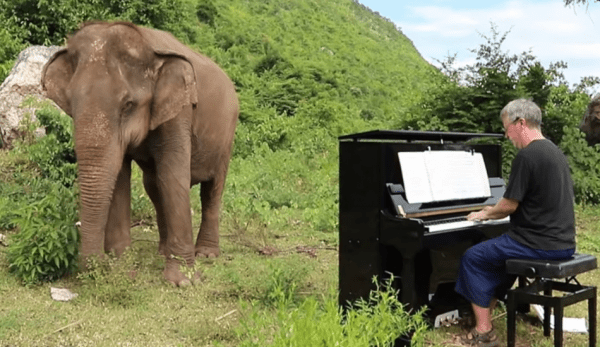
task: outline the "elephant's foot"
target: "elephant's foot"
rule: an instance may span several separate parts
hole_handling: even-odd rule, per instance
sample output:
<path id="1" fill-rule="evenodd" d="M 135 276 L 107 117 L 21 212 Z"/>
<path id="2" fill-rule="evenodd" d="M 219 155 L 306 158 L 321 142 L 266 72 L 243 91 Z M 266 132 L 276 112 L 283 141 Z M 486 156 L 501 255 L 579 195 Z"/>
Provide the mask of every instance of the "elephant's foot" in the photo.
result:
<path id="1" fill-rule="evenodd" d="M 158 253 L 163 256 L 166 257 L 168 256 L 168 253 L 166 249 L 166 242 L 159 242 Z"/>
<path id="2" fill-rule="evenodd" d="M 220 255 L 220 251 L 218 246 L 214 247 L 202 246 L 196 246 L 195 249 L 195 254 L 197 258 L 215 258 L 219 256 Z"/>
<path id="3" fill-rule="evenodd" d="M 196 272 L 191 275 L 191 279 L 182 273 L 181 268 L 181 264 L 178 260 L 174 259 L 168 259 L 166 265 L 165 269 L 163 272 L 166 280 L 175 286 L 184 287 L 199 283 L 200 279 L 200 275 Z M 186 266 L 191 271 L 193 271 L 193 266 Z"/>

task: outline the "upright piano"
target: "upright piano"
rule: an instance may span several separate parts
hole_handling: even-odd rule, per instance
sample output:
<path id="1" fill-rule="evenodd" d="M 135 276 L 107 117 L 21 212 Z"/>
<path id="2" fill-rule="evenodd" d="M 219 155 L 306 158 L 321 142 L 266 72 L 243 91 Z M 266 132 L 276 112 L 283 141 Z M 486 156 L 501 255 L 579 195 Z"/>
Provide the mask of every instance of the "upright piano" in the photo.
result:
<path id="1" fill-rule="evenodd" d="M 339 137 L 339 273 L 340 305 L 346 306 L 360 298 L 368 299 L 370 291 L 375 290 L 374 276 L 380 284 L 391 280 L 393 288 L 399 291 L 399 298 L 408 310 L 417 310 L 427 304 L 429 317 L 456 309 L 461 305 L 468 306 L 467 302 L 453 291 L 462 253 L 471 246 L 484 240 L 498 236 L 508 229 L 509 219 L 486 222 L 474 222 L 465 220 L 468 213 L 496 203 L 504 193 L 505 183 L 502 177 L 502 154 L 498 139 L 504 136 L 499 134 L 411 131 L 389 131 L 377 130 Z M 489 196 L 429 202 L 408 202 L 402 170 L 414 170 L 408 165 L 402 167 L 398 152 L 461 151 L 482 155 L 489 186 Z"/>

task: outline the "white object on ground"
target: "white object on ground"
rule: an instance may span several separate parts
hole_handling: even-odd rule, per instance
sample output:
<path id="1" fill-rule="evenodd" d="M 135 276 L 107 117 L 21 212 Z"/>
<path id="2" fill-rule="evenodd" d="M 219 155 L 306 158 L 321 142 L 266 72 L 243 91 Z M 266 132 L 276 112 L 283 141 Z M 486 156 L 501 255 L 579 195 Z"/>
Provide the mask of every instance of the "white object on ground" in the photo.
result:
<path id="1" fill-rule="evenodd" d="M 53 300 L 58 301 L 69 301 L 77 297 L 78 295 L 77 293 L 73 293 L 69 290 L 65 288 L 57 288 L 51 287 L 51 296 Z"/>
<path id="2" fill-rule="evenodd" d="M 459 314 L 458 310 L 455 310 L 437 315 L 435 319 L 434 326 L 435 328 L 439 328 L 441 326 L 449 326 L 457 323 L 459 318 Z"/>
<path id="3" fill-rule="evenodd" d="M 569 318 L 563 317 L 563 331 L 573 332 L 578 333 L 588 333 L 588 327 L 585 318 Z M 540 305 L 535 304 L 531 306 L 538 317 L 543 323 L 544 315 L 544 308 Z M 554 330 L 554 321 L 555 319 L 554 314 L 550 314 L 550 328 Z"/>

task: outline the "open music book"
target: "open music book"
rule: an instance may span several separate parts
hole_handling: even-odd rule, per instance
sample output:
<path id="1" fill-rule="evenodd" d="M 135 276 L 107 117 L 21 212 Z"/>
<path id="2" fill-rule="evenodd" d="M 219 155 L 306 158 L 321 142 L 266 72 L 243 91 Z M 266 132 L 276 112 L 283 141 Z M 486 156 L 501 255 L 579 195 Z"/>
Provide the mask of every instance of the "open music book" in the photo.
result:
<path id="1" fill-rule="evenodd" d="M 423 152 L 398 152 L 407 200 L 410 203 L 423 203 L 474 198 L 483 198 L 491 196 L 489 181 L 482 154 L 464 151 L 425 151 Z"/>

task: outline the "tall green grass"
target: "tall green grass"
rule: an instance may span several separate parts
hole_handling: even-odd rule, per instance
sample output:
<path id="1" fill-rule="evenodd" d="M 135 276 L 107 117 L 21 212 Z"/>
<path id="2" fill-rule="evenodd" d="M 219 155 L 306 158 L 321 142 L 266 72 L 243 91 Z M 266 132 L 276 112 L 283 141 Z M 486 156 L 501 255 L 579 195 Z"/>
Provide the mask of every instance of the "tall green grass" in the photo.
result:
<path id="1" fill-rule="evenodd" d="M 237 331 L 242 341 L 240 346 L 247 347 L 267 346 L 282 347 L 320 346 L 325 347 L 343 346 L 348 347 L 381 346 L 393 346 L 397 338 L 404 336 L 405 339 L 411 339 L 412 346 L 421 346 L 424 341 L 424 332 L 428 329 L 423 316 L 423 311 L 411 314 L 406 311 L 398 299 L 398 293 L 387 284 L 370 293 L 368 300 L 359 300 L 344 310 L 338 304 L 336 293 L 332 292 L 319 296 L 312 296 L 295 305 L 291 305 L 285 288 L 278 288 L 276 292 L 281 292 L 274 311 L 259 310 L 256 303 L 242 302 L 242 309 L 248 312 L 240 323 L 242 328 Z"/>

